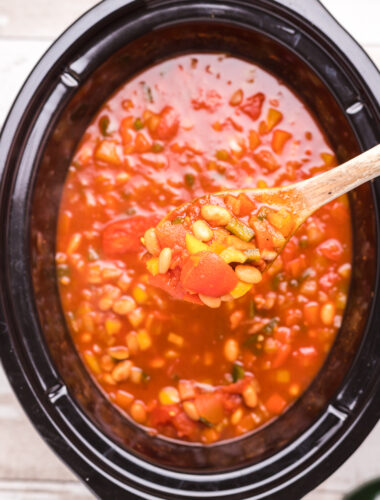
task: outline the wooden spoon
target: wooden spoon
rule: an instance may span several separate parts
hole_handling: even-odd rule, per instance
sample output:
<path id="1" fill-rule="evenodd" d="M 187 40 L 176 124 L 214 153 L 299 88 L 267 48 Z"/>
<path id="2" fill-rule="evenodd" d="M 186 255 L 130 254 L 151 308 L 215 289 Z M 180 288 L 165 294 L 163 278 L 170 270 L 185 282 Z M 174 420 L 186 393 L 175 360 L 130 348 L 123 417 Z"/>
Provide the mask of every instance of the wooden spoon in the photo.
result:
<path id="1" fill-rule="evenodd" d="M 282 208 L 292 214 L 296 225 L 287 240 L 294 234 L 307 218 L 322 206 L 374 178 L 380 175 L 380 144 L 344 163 L 326 172 L 301 182 L 282 187 L 268 188 L 250 188 L 221 191 L 206 195 L 184 204 L 169 212 L 161 222 L 167 220 L 172 220 L 174 215 L 185 211 L 185 209 L 199 200 L 218 197 L 224 198 L 228 194 L 235 196 L 244 193 L 252 200 L 278 210 Z"/>
<path id="2" fill-rule="evenodd" d="M 249 189 L 231 190 L 209 194 L 196 199 L 173 210 L 159 223 L 158 228 L 167 221 L 171 221 L 170 226 L 175 223 L 175 219 L 184 219 L 196 210 L 202 217 L 214 227 L 220 226 L 234 232 L 226 223 L 213 223 L 204 212 L 205 207 L 211 207 L 218 210 L 225 205 L 226 196 L 231 195 L 237 198 L 240 194 L 244 194 L 257 206 L 264 206 L 277 212 L 282 211 L 290 214 L 292 224 L 288 233 L 281 235 L 280 242 L 272 251 L 267 252 L 265 257 L 261 252 L 261 262 L 252 263 L 248 267 L 257 266 L 261 273 L 269 267 L 281 252 L 291 237 L 305 221 L 309 216 L 322 206 L 336 198 L 354 189 L 360 185 L 380 175 L 380 144 L 373 148 L 337 167 L 317 176 L 301 182 L 283 187 L 259 189 Z M 191 235 L 195 249 L 187 248 L 190 254 L 200 252 L 209 248 Z M 235 267 L 236 274 L 247 271 L 247 265 Z M 170 258 L 163 269 L 156 272 L 162 273 L 169 268 Z M 147 232 L 143 240 L 149 252 L 148 237 Z M 166 260 L 171 251 L 166 256 L 163 252 L 161 260 Z M 246 229 L 254 234 L 252 229 L 243 224 Z M 226 262 L 245 262 L 231 259 Z M 256 240 L 259 234 L 255 225 Z M 253 237 L 248 234 L 246 241 Z M 221 208 L 230 216 L 226 208 Z M 195 230 L 189 228 L 190 233 Z M 253 281 L 248 281 L 248 283 L 256 283 Z M 246 282 L 242 277 L 238 278 Z M 220 203 L 217 198 L 221 198 Z"/>

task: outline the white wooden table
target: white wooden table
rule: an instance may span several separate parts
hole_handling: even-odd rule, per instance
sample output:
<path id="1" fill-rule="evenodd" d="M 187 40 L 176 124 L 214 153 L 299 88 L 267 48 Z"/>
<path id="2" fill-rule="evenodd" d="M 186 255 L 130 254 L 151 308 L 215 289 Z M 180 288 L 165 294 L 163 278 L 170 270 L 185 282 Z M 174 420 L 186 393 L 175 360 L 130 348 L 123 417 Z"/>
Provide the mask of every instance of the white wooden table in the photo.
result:
<path id="1" fill-rule="evenodd" d="M 0 500 L 51 500 L 92 499 L 92 495 L 59 460 L 42 440 L 27 419 L 11 390 L 0 366 Z M 34 65 L 53 40 L 78 16 L 97 2 L 93 0 L 0 0 L 0 126 L 5 118 L 7 112 L 22 83 Z M 380 423 L 360 448 L 339 470 L 317 489 L 308 495 L 305 500 L 340 500 L 343 494 L 362 482 L 380 475 Z M 380 0 L 324 0 L 325 4 L 348 30 L 360 41 L 380 68 L 380 31 L 378 23 L 380 16 Z"/>

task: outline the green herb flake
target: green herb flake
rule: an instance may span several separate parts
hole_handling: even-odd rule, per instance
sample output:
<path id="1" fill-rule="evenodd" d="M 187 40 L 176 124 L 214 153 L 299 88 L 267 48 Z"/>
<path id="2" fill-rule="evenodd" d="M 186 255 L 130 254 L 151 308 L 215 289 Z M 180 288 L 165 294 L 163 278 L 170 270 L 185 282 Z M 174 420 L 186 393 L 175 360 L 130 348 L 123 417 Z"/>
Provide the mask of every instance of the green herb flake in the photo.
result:
<path id="1" fill-rule="evenodd" d="M 192 188 L 195 182 L 195 176 L 193 174 L 189 173 L 188 173 L 184 175 L 184 177 L 185 183 L 187 187 Z"/>
<path id="2" fill-rule="evenodd" d="M 110 122 L 110 120 L 108 116 L 106 114 L 99 119 L 99 129 L 101 133 L 104 137 L 109 136 L 108 129 Z"/>
<path id="3" fill-rule="evenodd" d="M 212 426 L 213 428 L 213 424 L 204 417 L 201 416 L 199 419 L 199 423 L 200 422 L 206 426 L 211 428 Z"/>
<path id="4" fill-rule="evenodd" d="M 304 249 L 308 247 L 308 241 L 307 237 L 301 237 L 298 244 L 301 249 Z"/>
<path id="5" fill-rule="evenodd" d="M 304 272 L 299 279 L 299 283 L 301 284 L 307 279 L 310 277 L 312 277 L 315 275 L 315 271 L 311 268 L 307 268 Z"/>
<path id="6" fill-rule="evenodd" d="M 242 366 L 238 364 L 235 363 L 233 366 L 232 371 L 232 379 L 234 383 L 235 383 L 239 380 L 243 379 L 245 375 L 245 372 Z"/>
<path id="7" fill-rule="evenodd" d="M 174 225 L 183 224 L 185 220 L 185 217 L 182 217 L 178 216 L 176 217 L 170 222 Z"/>
<path id="8" fill-rule="evenodd" d="M 268 211 L 269 210 L 265 207 L 262 207 L 259 211 L 257 215 L 257 217 L 259 221 L 263 221 L 267 219 Z"/>
<path id="9" fill-rule="evenodd" d="M 153 103 L 154 101 L 153 95 L 151 87 L 146 84 L 146 82 L 141 82 L 141 84 L 145 98 L 148 102 Z"/>
<path id="10" fill-rule="evenodd" d="M 164 146 L 160 143 L 154 143 L 152 146 L 152 152 L 155 153 L 160 153 L 164 150 Z"/>
<path id="11" fill-rule="evenodd" d="M 141 118 L 136 118 L 134 122 L 134 126 L 135 130 L 140 130 L 144 128 L 144 124 Z"/>
<path id="12" fill-rule="evenodd" d="M 284 277 L 284 273 L 278 273 L 273 277 L 272 284 L 272 289 L 276 291 L 278 289 L 280 282 L 284 281 L 285 275 Z"/>
<path id="13" fill-rule="evenodd" d="M 144 370 L 142 373 L 142 381 L 143 383 L 147 383 L 149 382 L 151 378 L 149 374 L 147 374 Z"/>
<path id="14" fill-rule="evenodd" d="M 60 279 L 62 277 L 69 276 L 70 274 L 70 270 L 69 266 L 65 264 L 62 264 L 57 266 L 57 275 Z"/>
<path id="15" fill-rule="evenodd" d="M 263 345 L 264 337 L 261 333 L 256 333 L 252 335 L 244 342 L 243 346 L 251 350 L 255 355 L 259 355 L 262 353 L 263 349 Z"/>
<path id="16" fill-rule="evenodd" d="M 267 335 L 269 335 L 273 333 L 279 321 L 278 318 L 272 318 L 260 331 L 266 334 Z"/>
<path id="17" fill-rule="evenodd" d="M 90 247 L 88 249 L 88 261 L 92 262 L 97 260 L 99 259 L 99 255 L 94 248 Z"/>

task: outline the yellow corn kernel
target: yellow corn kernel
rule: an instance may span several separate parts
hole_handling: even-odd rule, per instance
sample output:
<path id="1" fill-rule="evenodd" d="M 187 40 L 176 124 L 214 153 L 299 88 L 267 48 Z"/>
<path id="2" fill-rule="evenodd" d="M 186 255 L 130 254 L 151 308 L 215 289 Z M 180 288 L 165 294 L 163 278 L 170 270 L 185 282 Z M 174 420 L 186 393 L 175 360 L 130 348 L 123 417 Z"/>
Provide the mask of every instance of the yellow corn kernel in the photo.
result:
<path id="1" fill-rule="evenodd" d="M 284 383 L 289 383 L 290 379 L 290 375 L 289 370 L 283 369 L 279 370 L 277 370 L 276 374 L 276 378 L 277 382 Z"/>
<path id="2" fill-rule="evenodd" d="M 176 404 L 180 402 L 180 399 L 178 391 L 175 387 L 167 386 L 169 387 L 164 387 L 159 393 L 159 400 L 162 405 L 169 405 Z"/>
<path id="3" fill-rule="evenodd" d="M 199 252 L 205 251 L 209 251 L 209 246 L 199 240 L 189 233 L 187 233 L 186 236 L 186 247 L 190 254 L 195 254 Z"/>
<path id="4" fill-rule="evenodd" d="M 90 351 L 86 351 L 83 355 L 86 363 L 94 374 L 99 374 L 101 373 L 101 369 L 98 361 L 95 355 L 95 354 Z"/>
<path id="5" fill-rule="evenodd" d="M 118 333 L 119 333 L 120 330 L 122 325 L 120 321 L 117 319 L 107 319 L 105 322 L 105 326 L 107 334 L 110 335 L 114 335 Z"/>
<path id="6" fill-rule="evenodd" d="M 145 303 L 148 299 L 148 294 L 145 288 L 141 285 L 136 285 L 133 289 L 132 293 L 133 297 L 138 304 L 140 305 Z"/>
<path id="7" fill-rule="evenodd" d="M 184 341 L 183 337 L 171 332 L 168 336 L 168 341 L 178 346 L 178 347 L 182 347 L 184 343 Z"/>
<path id="8" fill-rule="evenodd" d="M 231 296 L 235 299 L 242 297 L 244 295 L 250 291 L 253 285 L 252 284 L 239 281 L 235 288 L 230 292 Z"/>
<path id="9" fill-rule="evenodd" d="M 151 347 L 152 343 L 152 342 L 151 338 L 149 334 L 145 329 L 142 329 L 137 332 L 137 339 L 139 346 L 140 350 L 146 350 Z"/>
<path id="10" fill-rule="evenodd" d="M 152 257 L 154 258 L 149 259 L 146 263 L 147 270 L 154 276 L 156 276 L 159 272 L 158 261 L 160 260 L 156 257 Z"/>
<path id="11" fill-rule="evenodd" d="M 235 262 L 242 263 L 246 262 L 247 258 L 245 254 L 239 250 L 236 249 L 232 247 L 229 247 L 225 249 L 220 253 L 220 257 L 227 263 Z"/>

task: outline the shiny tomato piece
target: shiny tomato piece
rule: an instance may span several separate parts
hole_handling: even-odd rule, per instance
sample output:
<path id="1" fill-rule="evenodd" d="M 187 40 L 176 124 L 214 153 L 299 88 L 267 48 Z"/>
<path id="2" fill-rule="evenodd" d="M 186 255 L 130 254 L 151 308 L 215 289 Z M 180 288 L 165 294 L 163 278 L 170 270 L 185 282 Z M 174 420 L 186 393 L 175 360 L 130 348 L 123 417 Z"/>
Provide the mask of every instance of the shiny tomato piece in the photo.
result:
<path id="1" fill-rule="evenodd" d="M 265 99 L 265 95 L 260 92 L 247 98 L 240 107 L 241 111 L 246 114 L 254 121 L 258 119 L 261 113 L 263 104 Z"/>
<path id="2" fill-rule="evenodd" d="M 173 224 L 169 221 L 165 221 L 156 228 L 157 237 L 162 248 L 168 247 L 173 248 L 177 245 L 182 247 L 186 247 L 186 231 L 182 224 Z"/>
<path id="3" fill-rule="evenodd" d="M 115 256 L 130 252 L 138 252 L 142 247 L 140 239 L 144 234 L 145 231 L 155 223 L 152 219 L 144 216 L 137 215 L 126 219 L 118 220 L 107 225 L 103 232 L 102 239 L 102 245 L 104 253 L 108 256 Z"/>
<path id="4" fill-rule="evenodd" d="M 173 424 L 177 431 L 178 437 L 182 437 L 192 439 L 197 435 L 198 427 L 197 423 L 193 421 L 183 412 L 179 412 L 173 419 Z"/>
<path id="5" fill-rule="evenodd" d="M 152 425 L 157 426 L 170 424 L 173 420 L 173 418 L 180 412 L 178 405 L 157 405 L 151 412 L 151 421 Z"/>
<path id="6" fill-rule="evenodd" d="M 202 252 L 188 257 L 184 263 L 181 273 L 180 280 L 185 289 L 194 293 L 198 293 L 213 297 L 217 297 L 228 294 L 238 284 L 238 279 L 232 268 L 218 255 L 212 252 Z"/>
<path id="7" fill-rule="evenodd" d="M 293 278 L 297 278 L 300 277 L 307 267 L 307 260 L 305 255 L 301 254 L 300 256 L 286 263 L 285 267 L 286 271 L 290 273 Z"/>
<path id="8" fill-rule="evenodd" d="M 179 278 L 180 272 L 179 267 L 164 274 L 159 274 L 155 276 L 149 275 L 149 284 L 157 287 L 163 290 L 171 296 L 176 300 L 182 300 L 196 304 L 203 304 L 197 295 L 188 293 L 184 288 Z"/>
<path id="9" fill-rule="evenodd" d="M 253 217 L 250 221 L 250 224 L 253 228 L 255 232 L 255 236 L 257 245 L 260 251 L 265 250 L 263 249 L 270 250 L 274 250 L 275 248 L 271 232 L 269 227 L 266 221 L 261 221 Z"/>
<path id="10" fill-rule="evenodd" d="M 334 261 L 339 261 L 343 254 L 343 247 L 341 243 L 337 240 L 333 238 L 331 238 L 320 244 L 317 249 L 318 252 L 327 258 Z"/>
<path id="11" fill-rule="evenodd" d="M 155 132 L 156 137 L 161 140 L 172 140 L 177 133 L 179 126 L 179 120 L 178 115 L 171 106 L 166 106 L 161 112 L 161 116 L 159 124 Z"/>
<path id="12" fill-rule="evenodd" d="M 285 399 L 279 394 L 278 393 L 274 393 L 269 397 L 265 403 L 265 405 L 268 411 L 273 414 L 277 415 L 281 414 L 287 405 L 287 403 Z"/>
<path id="13" fill-rule="evenodd" d="M 273 151 L 277 154 L 281 154 L 287 142 L 292 136 L 289 132 L 278 129 L 273 132 L 272 143 L 271 142 Z"/>
<path id="14" fill-rule="evenodd" d="M 244 217 L 249 215 L 254 211 L 256 207 L 255 203 L 248 198 L 248 196 L 243 193 L 241 193 L 238 197 L 239 202 L 240 200 L 240 214 L 239 212 L 240 217 Z"/>
<path id="15" fill-rule="evenodd" d="M 194 401 L 196 407 L 200 416 L 207 420 L 209 422 L 213 424 L 217 424 L 223 420 L 224 414 L 223 395 L 215 392 L 210 394 L 203 394 L 196 397 Z"/>

